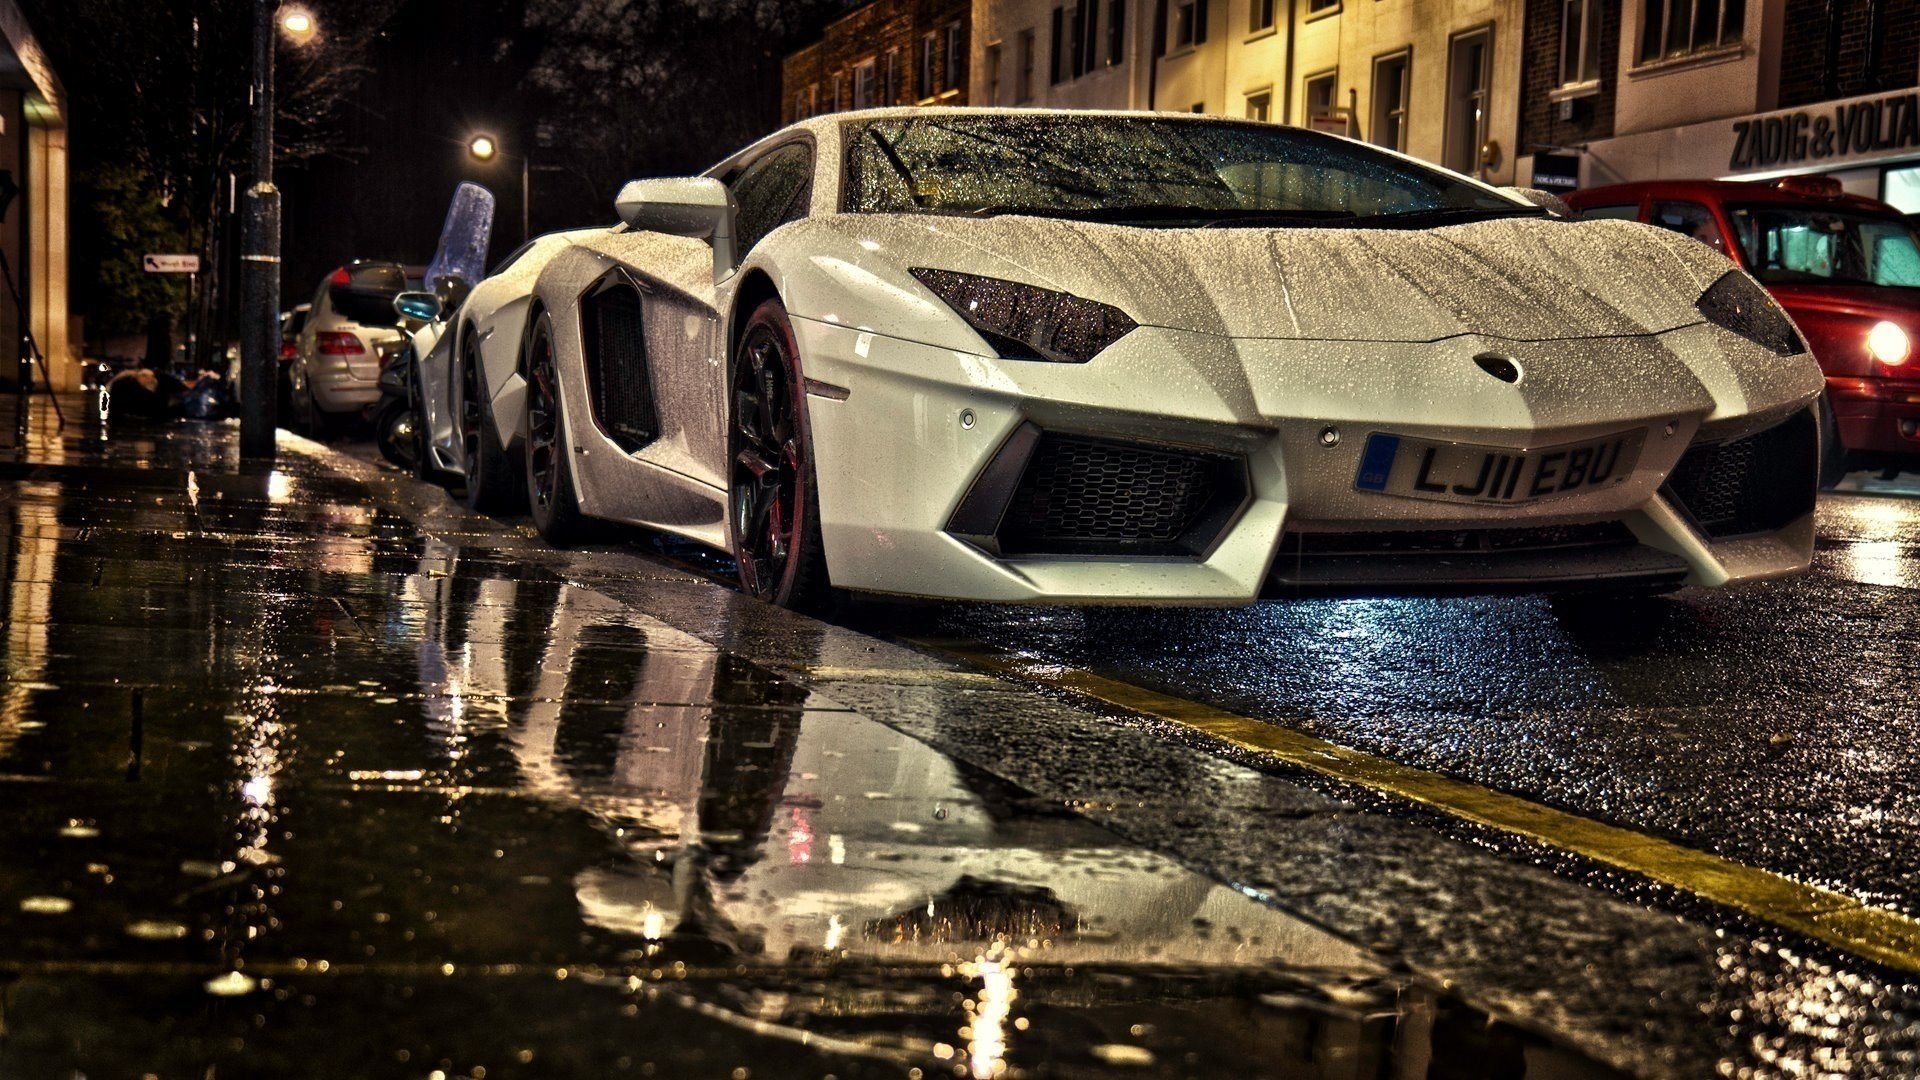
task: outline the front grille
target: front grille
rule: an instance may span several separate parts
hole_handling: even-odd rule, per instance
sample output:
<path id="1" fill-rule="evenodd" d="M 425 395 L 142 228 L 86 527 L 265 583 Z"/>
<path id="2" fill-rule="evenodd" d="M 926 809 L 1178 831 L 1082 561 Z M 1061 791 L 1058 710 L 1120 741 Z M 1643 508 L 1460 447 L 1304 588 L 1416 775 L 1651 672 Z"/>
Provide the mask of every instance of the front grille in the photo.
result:
<path id="1" fill-rule="evenodd" d="M 1811 411 L 1805 411 L 1774 427 L 1737 440 L 1691 446 L 1668 477 L 1662 492 L 1685 512 L 1703 532 L 1715 539 L 1777 530 L 1813 510 L 1817 476 L 1817 429 Z"/>
<path id="2" fill-rule="evenodd" d="M 1289 533 L 1283 538 L 1281 557 L 1332 555 L 1423 555 L 1478 554 L 1631 544 L 1636 542 L 1634 535 L 1618 521 L 1530 528 L 1443 530 L 1383 531 L 1346 533 Z"/>
<path id="3" fill-rule="evenodd" d="M 606 282 L 582 301 L 584 360 L 594 416 L 602 431 L 624 450 L 632 454 L 657 438 L 658 424 L 649 376 L 640 296 L 631 285 L 617 279 Z"/>
<path id="4" fill-rule="evenodd" d="M 1229 456 L 1070 435 L 1042 433 L 1003 516 L 997 538 L 1002 553 L 1178 555 L 1199 554 L 1222 529 L 1245 496 L 1244 465 Z"/>

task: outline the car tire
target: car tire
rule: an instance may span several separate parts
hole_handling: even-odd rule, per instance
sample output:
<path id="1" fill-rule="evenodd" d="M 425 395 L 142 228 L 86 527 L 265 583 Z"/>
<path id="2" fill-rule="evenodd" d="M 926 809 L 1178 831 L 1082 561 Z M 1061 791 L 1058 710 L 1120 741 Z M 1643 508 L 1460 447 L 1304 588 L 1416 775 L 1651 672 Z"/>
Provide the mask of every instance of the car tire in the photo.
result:
<path id="1" fill-rule="evenodd" d="M 1840 437 L 1837 420 L 1824 394 L 1820 399 L 1819 408 L 1820 438 L 1819 443 L 1818 485 L 1821 490 L 1832 490 L 1843 481 L 1849 469 L 1848 453 Z"/>
<path id="2" fill-rule="evenodd" d="M 523 360 L 526 382 L 527 432 L 524 468 L 529 509 L 538 533 L 553 546 L 565 547 L 591 541 L 599 531 L 594 522 L 581 512 L 576 493 L 570 455 L 566 449 L 564 435 L 566 429 L 563 398 L 559 388 L 550 315 L 540 315 L 529 338 Z"/>
<path id="3" fill-rule="evenodd" d="M 514 510 L 522 490 L 494 425 L 492 413 L 482 388 L 479 357 L 469 344 L 461 366 L 460 403 L 459 414 L 465 489 L 463 501 L 466 508 L 483 513 L 504 513 Z"/>
<path id="4" fill-rule="evenodd" d="M 768 299 L 751 314 L 740 336 L 729 379 L 729 527 L 741 584 L 745 592 L 783 607 L 810 612 L 827 611 L 836 601 L 825 560 L 818 509 L 818 494 L 798 346 L 781 302 Z"/>

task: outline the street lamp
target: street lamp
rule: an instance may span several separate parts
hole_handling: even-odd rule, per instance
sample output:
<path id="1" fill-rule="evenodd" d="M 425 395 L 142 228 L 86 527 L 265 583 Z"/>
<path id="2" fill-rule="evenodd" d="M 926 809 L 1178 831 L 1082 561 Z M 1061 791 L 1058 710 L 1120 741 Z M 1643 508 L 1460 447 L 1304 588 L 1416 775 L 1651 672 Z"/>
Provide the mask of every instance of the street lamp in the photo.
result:
<path id="1" fill-rule="evenodd" d="M 241 225 L 240 333 L 242 346 L 241 452 L 244 457 L 272 459 L 275 449 L 275 386 L 278 349 L 278 310 L 280 301 L 281 225 L 280 195 L 273 182 L 274 65 L 276 29 L 296 46 L 311 42 L 319 30 L 313 13 L 296 3 L 277 4 L 275 0 L 253 0 L 251 92 L 251 183 L 244 195 Z"/>
<path id="2" fill-rule="evenodd" d="M 468 138 L 467 150 L 470 157 L 483 164 L 490 163 L 499 158 L 510 156 L 500 154 L 498 141 L 490 134 L 476 133 Z M 528 156 L 523 153 L 516 156 L 520 164 L 522 225 L 522 242 L 530 241 L 530 166 Z"/>
<path id="3" fill-rule="evenodd" d="M 316 19 L 310 11 L 298 4 L 289 4 L 280 8 L 277 19 L 278 27 L 291 43 L 301 45 L 308 43 L 316 35 L 318 27 Z"/>

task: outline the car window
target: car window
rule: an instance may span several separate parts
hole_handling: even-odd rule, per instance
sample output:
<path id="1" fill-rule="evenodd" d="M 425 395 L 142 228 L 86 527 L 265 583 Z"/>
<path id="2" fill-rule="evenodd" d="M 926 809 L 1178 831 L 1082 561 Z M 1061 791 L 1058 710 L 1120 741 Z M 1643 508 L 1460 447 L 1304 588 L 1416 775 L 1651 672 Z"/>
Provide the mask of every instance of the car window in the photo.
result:
<path id="1" fill-rule="evenodd" d="M 751 164 L 730 185 L 737 205 L 736 238 L 739 255 L 743 256 L 777 226 L 806 216 L 813 164 L 812 148 L 805 142 L 795 142 L 772 150 Z"/>
<path id="2" fill-rule="evenodd" d="M 1582 219 L 1607 219 L 1637 221 L 1639 217 L 1639 203 L 1634 203 L 1622 204 L 1596 205 L 1586 207 L 1579 212 Z"/>
<path id="3" fill-rule="evenodd" d="M 1903 219 L 1820 207 L 1781 204 L 1728 207 L 1740 243 L 1753 274 L 1766 283 L 1834 283 L 1920 288 L 1920 235 Z"/>
<path id="4" fill-rule="evenodd" d="M 1652 208 L 1651 223 L 1663 228 L 1689 236 L 1723 252 L 1727 251 L 1726 241 L 1710 210 L 1703 205 L 1689 202 L 1664 201 L 1655 203 Z"/>
<path id="5" fill-rule="evenodd" d="M 1294 226 L 1418 227 L 1505 216 L 1543 216 L 1542 210 L 1480 183 L 1385 152 L 1310 130 L 1226 120 L 1039 114 L 887 118 L 849 124 L 846 210 L 853 213 L 1017 214 L 1162 227 L 1235 226 L 1270 228 Z"/>

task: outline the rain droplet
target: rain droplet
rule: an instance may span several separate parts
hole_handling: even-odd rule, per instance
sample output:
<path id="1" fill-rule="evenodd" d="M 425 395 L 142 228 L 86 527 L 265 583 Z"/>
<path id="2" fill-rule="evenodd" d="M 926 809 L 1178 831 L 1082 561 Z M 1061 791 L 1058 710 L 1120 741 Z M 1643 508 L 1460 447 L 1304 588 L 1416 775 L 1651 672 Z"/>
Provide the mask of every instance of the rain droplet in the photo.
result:
<path id="1" fill-rule="evenodd" d="M 1151 1051 L 1144 1048 L 1121 1044 L 1102 1044 L 1093 1047 L 1091 1051 L 1094 1056 L 1111 1065 L 1142 1067 L 1149 1067 L 1154 1064 L 1155 1058 Z"/>
<path id="2" fill-rule="evenodd" d="M 68 898 L 49 896 L 34 896 L 21 899 L 20 908 L 24 913 L 54 915 L 63 914 L 71 910 L 74 904 Z"/>
<path id="3" fill-rule="evenodd" d="M 99 829 L 78 823 L 71 823 L 59 830 L 59 836 L 73 838 L 93 838 L 99 836 Z"/>

